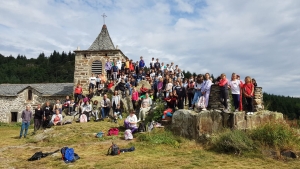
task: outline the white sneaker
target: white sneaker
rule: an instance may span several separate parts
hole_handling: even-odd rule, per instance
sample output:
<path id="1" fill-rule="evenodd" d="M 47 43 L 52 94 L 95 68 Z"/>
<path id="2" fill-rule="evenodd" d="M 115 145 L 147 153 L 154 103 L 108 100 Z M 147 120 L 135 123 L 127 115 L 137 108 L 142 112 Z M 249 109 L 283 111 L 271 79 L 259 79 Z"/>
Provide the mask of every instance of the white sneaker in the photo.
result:
<path id="1" fill-rule="evenodd" d="M 240 110 L 236 109 L 235 108 L 235 112 L 238 112 Z"/>
<path id="2" fill-rule="evenodd" d="M 251 115 L 251 112 L 247 112 L 247 115 Z"/>
<path id="3" fill-rule="evenodd" d="M 254 112 L 250 112 L 252 116 L 254 113 Z"/>
<path id="4" fill-rule="evenodd" d="M 202 111 L 206 111 L 208 109 L 204 108 L 203 107 Z"/>

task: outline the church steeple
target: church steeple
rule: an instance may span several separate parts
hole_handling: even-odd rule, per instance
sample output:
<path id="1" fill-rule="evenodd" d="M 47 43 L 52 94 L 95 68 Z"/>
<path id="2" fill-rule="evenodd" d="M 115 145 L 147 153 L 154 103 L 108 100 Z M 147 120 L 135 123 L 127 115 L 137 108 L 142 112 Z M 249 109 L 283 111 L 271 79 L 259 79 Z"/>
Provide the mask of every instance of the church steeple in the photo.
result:
<path id="1" fill-rule="evenodd" d="M 93 43 L 89 48 L 88 50 L 96 51 L 103 50 L 114 50 L 115 48 L 115 47 L 109 35 L 108 30 L 106 25 L 104 24 L 100 33 Z"/>

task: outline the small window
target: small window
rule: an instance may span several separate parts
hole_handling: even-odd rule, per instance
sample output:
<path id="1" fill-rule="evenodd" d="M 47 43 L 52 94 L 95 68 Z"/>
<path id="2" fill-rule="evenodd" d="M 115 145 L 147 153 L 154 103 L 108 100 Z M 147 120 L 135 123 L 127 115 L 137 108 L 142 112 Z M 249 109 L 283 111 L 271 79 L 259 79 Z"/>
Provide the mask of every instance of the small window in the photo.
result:
<path id="1" fill-rule="evenodd" d="M 97 74 L 103 73 L 102 72 L 102 65 L 101 61 L 97 60 L 92 63 L 92 68 L 91 66 L 92 70 L 91 68 L 92 72 L 92 73 Z"/>
<path id="2" fill-rule="evenodd" d="M 11 112 L 11 122 L 17 122 L 17 118 L 18 112 Z"/>
<path id="3" fill-rule="evenodd" d="M 28 90 L 28 100 L 32 100 L 32 90 Z"/>

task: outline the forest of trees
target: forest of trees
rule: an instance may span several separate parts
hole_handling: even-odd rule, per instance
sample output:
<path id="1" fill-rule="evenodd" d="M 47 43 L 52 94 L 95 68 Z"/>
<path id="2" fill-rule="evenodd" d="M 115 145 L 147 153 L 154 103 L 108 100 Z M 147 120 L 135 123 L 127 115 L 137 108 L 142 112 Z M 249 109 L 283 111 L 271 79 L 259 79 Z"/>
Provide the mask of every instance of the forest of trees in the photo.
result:
<path id="1" fill-rule="evenodd" d="M 61 53 L 54 51 L 51 55 L 47 57 L 44 53 L 39 54 L 38 58 L 32 58 L 28 59 L 23 55 L 19 55 L 15 58 L 16 57 L 10 56 L 6 57 L 0 54 L 0 84 L 7 83 L 48 83 L 69 82 L 73 82 L 74 74 L 75 54 L 70 52 L 68 53 L 63 52 Z"/>
<path id="2" fill-rule="evenodd" d="M 55 51 L 50 56 L 46 56 L 43 52 L 36 58 L 32 58 L 28 59 L 23 55 L 19 55 L 15 58 L 16 57 L 10 56 L 6 57 L 0 54 L 0 84 L 7 83 L 23 84 L 26 83 L 57 83 L 68 82 L 72 84 L 74 77 L 75 53 L 67 52 L 69 53 L 64 52 L 60 53 Z M 287 118 L 291 119 L 300 118 L 300 98 L 296 98 L 285 96 L 281 96 L 264 93 L 264 102 L 265 108 L 269 110 L 274 111 L 282 112 Z M 187 72 L 183 71 L 186 78 L 190 78 L 192 75 L 196 76 L 195 72 L 192 73 L 188 71 Z"/>

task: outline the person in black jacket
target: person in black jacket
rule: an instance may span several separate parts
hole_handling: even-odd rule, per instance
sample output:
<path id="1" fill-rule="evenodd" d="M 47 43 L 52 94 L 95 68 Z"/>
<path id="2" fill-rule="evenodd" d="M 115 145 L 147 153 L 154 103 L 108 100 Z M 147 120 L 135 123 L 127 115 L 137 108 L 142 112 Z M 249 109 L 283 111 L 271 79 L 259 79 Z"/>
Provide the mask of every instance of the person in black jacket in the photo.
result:
<path id="1" fill-rule="evenodd" d="M 38 104 L 36 110 L 35 108 L 34 121 L 34 130 L 35 132 L 40 129 L 41 125 L 42 125 L 43 111 L 40 104 Z"/>
<path id="2" fill-rule="evenodd" d="M 46 102 L 46 105 L 43 110 L 43 123 L 42 125 L 44 129 L 48 127 L 46 126 L 48 126 L 51 119 L 51 117 L 53 113 L 52 109 L 49 102 Z"/>
<path id="3" fill-rule="evenodd" d="M 184 109 L 184 105 L 183 103 L 184 99 L 186 96 L 186 91 L 184 87 L 183 88 L 182 83 L 181 81 L 177 81 L 176 84 L 175 89 L 178 96 L 177 101 L 177 105 L 178 109 Z"/>

